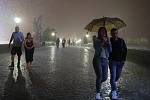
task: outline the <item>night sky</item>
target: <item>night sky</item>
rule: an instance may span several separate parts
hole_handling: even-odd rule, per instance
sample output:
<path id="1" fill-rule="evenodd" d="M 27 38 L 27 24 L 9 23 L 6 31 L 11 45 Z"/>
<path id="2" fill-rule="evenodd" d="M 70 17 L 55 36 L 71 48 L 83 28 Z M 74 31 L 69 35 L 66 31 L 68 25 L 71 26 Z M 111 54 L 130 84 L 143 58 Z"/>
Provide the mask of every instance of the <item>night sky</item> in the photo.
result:
<path id="1" fill-rule="evenodd" d="M 120 32 L 123 36 L 128 37 L 145 37 L 149 39 L 150 39 L 150 12 L 149 14 L 150 6 L 150 1 L 148 0 L 0 0 L 0 41 L 7 41 L 10 37 L 11 32 L 14 30 L 14 26 L 15 26 L 13 19 L 16 15 L 17 16 L 21 17 L 23 21 L 21 22 L 22 31 L 26 33 L 27 32 L 33 32 L 32 24 L 33 22 L 34 17 L 40 16 L 40 14 L 43 18 L 43 28 L 49 27 L 51 28 L 55 28 L 58 32 L 60 36 L 71 36 L 68 34 L 78 34 L 83 33 L 84 35 L 84 28 L 91 20 L 95 18 L 99 18 L 104 16 L 113 17 L 118 17 L 125 21 L 127 25 L 127 27 L 122 29 Z"/>

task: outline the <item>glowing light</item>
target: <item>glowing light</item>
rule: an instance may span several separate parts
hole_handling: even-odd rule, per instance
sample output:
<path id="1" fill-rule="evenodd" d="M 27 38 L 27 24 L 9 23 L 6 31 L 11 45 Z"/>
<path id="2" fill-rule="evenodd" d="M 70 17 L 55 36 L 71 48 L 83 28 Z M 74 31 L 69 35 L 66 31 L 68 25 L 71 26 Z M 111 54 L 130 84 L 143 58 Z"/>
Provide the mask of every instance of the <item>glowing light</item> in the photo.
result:
<path id="1" fill-rule="evenodd" d="M 0 44 L 8 44 L 8 41 L 0 41 Z"/>
<path id="2" fill-rule="evenodd" d="M 55 36 L 55 33 L 54 32 L 50 35 Z"/>
<path id="3" fill-rule="evenodd" d="M 16 24 L 19 24 L 21 22 L 21 18 L 17 17 L 15 17 L 14 20 Z"/>
<path id="4" fill-rule="evenodd" d="M 76 41 L 76 44 L 81 43 L 82 40 L 80 39 Z"/>
<path id="5" fill-rule="evenodd" d="M 89 36 L 89 34 L 86 34 L 86 38 L 90 37 Z"/>
<path id="6" fill-rule="evenodd" d="M 62 38 L 60 38 L 60 43 L 62 43 Z"/>

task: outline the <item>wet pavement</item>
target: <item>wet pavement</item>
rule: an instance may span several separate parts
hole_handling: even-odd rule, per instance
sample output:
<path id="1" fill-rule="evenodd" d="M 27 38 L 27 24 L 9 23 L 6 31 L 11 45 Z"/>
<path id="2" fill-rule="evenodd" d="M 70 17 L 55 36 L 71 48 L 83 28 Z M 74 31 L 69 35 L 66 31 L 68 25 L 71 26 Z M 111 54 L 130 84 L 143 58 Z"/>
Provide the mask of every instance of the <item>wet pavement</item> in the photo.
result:
<path id="1" fill-rule="evenodd" d="M 0 54 L 0 91 L 0 100 L 95 100 L 95 76 L 94 71 L 92 65 L 93 52 L 91 50 L 84 48 L 74 48 L 76 47 L 60 48 L 58 49 L 54 47 L 46 47 L 44 48 L 36 49 L 32 69 L 26 69 L 25 65 L 24 54 L 22 57 L 20 70 L 18 70 L 16 66 L 14 70 L 9 70 L 8 66 L 10 63 L 10 56 L 8 53 Z M 123 71 L 122 76 L 118 83 L 118 89 L 120 100 L 150 100 L 150 68 L 146 67 L 127 61 L 124 67 Z M 110 90 L 109 78 L 102 86 L 103 100 L 110 100 L 109 96 Z"/>

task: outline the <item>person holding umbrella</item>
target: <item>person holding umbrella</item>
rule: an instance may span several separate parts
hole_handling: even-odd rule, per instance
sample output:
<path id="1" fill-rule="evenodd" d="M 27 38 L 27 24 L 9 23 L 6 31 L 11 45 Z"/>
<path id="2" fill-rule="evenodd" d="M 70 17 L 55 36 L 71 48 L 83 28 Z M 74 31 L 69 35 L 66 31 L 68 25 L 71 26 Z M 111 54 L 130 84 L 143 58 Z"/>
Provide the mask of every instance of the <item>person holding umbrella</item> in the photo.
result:
<path id="1" fill-rule="evenodd" d="M 110 54 L 110 59 L 109 57 L 110 63 L 109 65 L 111 77 L 110 81 L 111 87 L 111 98 L 114 99 L 118 99 L 117 92 L 116 93 L 117 88 L 116 87 L 116 83 L 120 77 L 124 63 L 126 60 L 127 52 L 127 48 L 125 43 L 123 39 L 118 37 L 118 30 L 115 28 L 114 27 L 111 31 L 111 36 L 110 40 L 112 45 L 112 52 Z"/>
<path id="2" fill-rule="evenodd" d="M 101 93 L 101 84 L 105 81 L 107 80 L 108 74 L 108 65 L 109 65 L 108 61 L 109 55 L 111 51 L 111 45 L 108 37 L 106 28 L 104 27 L 100 27 L 98 31 L 98 37 L 94 36 L 93 37 L 93 44 L 95 51 L 94 57 L 93 60 L 93 65 L 96 76 L 96 100 L 100 100 L 102 99 L 101 95 L 100 91 Z"/>
<path id="3" fill-rule="evenodd" d="M 90 32 L 95 32 L 101 27 L 103 27 L 108 31 L 111 31 L 112 34 L 111 43 L 113 45 L 112 48 L 112 53 L 110 53 L 110 59 L 109 57 L 110 62 L 111 78 L 111 86 L 112 90 L 111 95 L 112 93 L 112 98 L 117 98 L 116 87 L 116 83 L 120 76 L 120 75 L 122 68 L 121 66 L 123 66 L 126 56 L 127 51 L 126 46 L 124 40 L 118 37 L 116 31 L 117 33 L 117 29 L 119 29 L 126 27 L 126 23 L 121 19 L 116 17 L 110 18 L 112 17 L 101 17 L 103 18 L 94 19 L 87 25 L 86 25 L 85 29 Z M 99 58 L 105 58 L 107 57 L 102 54 L 106 54 L 102 52 L 105 50 L 99 48 L 103 48 L 102 47 L 103 42 L 99 42 L 98 44 L 98 40 L 105 40 L 105 38 L 102 39 L 97 39 L 94 35 L 93 39 L 94 41 L 95 55 L 100 55 L 99 56 Z M 100 65 L 104 64 L 100 60 L 96 62 L 96 60 L 93 60 L 94 63 L 93 64 L 94 66 L 98 66 L 97 63 Z M 100 98 L 99 93 L 97 93 L 96 97 L 99 98 Z M 97 92 L 99 92 L 98 89 L 99 91 L 98 85 L 96 85 L 97 87 Z M 98 59 L 96 58 L 98 57 L 94 56 L 94 59 Z M 103 69 L 107 67 L 102 67 Z M 103 70 L 102 70 L 102 72 L 106 72 Z M 116 66 L 120 66 L 121 67 L 116 67 Z M 97 77 L 97 80 L 98 80 L 99 77 Z M 112 29 L 113 28 L 115 28 L 117 28 L 116 29 Z M 98 81 L 97 82 L 97 84 L 99 84 Z M 101 30 L 100 33 L 102 33 Z M 96 71 L 95 71 L 96 73 L 98 72 Z M 103 76 L 103 75 L 104 74 L 100 75 Z M 98 76 L 97 73 L 96 75 Z M 97 37 L 99 38 L 99 36 Z M 108 40 L 107 38 L 106 40 Z"/>

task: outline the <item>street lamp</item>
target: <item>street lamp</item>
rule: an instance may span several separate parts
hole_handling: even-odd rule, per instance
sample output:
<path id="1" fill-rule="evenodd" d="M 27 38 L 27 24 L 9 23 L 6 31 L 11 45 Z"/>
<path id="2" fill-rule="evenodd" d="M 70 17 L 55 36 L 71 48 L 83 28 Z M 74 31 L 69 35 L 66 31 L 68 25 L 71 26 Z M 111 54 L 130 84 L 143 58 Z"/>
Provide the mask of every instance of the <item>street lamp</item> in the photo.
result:
<path id="1" fill-rule="evenodd" d="M 54 32 L 50 35 L 55 36 L 55 33 Z"/>
<path id="2" fill-rule="evenodd" d="M 19 24 L 21 22 L 21 18 L 17 17 L 15 17 L 14 20 L 16 24 Z"/>
<path id="3" fill-rule="evenodd" d="M 89 36 L 89 34 L 86 34 L 86 38 L 90 37 Z"/>

